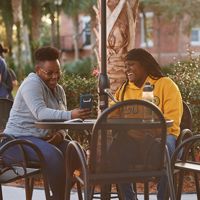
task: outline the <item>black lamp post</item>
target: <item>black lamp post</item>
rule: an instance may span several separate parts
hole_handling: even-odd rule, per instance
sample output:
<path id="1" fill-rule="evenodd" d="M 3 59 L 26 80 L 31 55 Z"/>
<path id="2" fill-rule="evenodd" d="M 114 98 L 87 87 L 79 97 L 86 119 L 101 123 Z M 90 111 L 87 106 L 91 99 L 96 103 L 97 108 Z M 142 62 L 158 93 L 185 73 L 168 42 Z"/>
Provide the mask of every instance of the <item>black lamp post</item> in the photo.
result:
<path id="1" fill-rule="evenodd" d="M 109 88 L 110 85 L 109 80 L 107 74 L 107 47 L 106 30 L 106 0 L 101 0 L 101 37 L 101 65 L 100 69 L 101 69 L 99 76 L 98 84 L 99 96 L 99 107 L 101 111 L 101 112 L 106 108 L 108 107 L 108 97 L 106 93 L 104 91 L 105 88 Z"/>
<path id="2" fill-rule="evenodd" d="M 60 22 L 59 20 L 60 14 L 60 7 L 62 3 L 62 0 L 55 0 L 54 3 L 56 6 L 56 16 L 57 20 L 56 27 L 56 42 L 57 48 L 60 48 L 60 29 L 59 31 L 60 27 L 60 23 L 59 25 Z"/>

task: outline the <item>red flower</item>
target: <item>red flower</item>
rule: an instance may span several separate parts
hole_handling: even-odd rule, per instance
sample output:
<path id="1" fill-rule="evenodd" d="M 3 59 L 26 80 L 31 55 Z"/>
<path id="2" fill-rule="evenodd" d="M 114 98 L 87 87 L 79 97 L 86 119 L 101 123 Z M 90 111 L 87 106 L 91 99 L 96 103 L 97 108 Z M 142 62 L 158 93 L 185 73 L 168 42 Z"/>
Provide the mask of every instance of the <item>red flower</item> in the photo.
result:
<path id="1" fill-rule="evenodd" d="M 94 68 L 92 72 L 92 75 L 96 77 L 99 75 L 99 71 L 98 68 Z"/>

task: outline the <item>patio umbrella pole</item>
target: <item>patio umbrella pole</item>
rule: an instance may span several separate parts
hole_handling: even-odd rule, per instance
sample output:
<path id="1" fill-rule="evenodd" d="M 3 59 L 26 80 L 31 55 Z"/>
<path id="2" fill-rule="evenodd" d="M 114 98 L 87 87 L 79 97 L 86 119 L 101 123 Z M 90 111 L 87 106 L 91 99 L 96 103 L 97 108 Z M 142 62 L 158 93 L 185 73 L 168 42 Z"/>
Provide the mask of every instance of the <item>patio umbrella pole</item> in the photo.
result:
<path id="1" fill-rule="evenodd" d="M 101 65 L 100 69 L 101 69 L 99 76 L 98 84 L 99 96 L 99 108 L 101 111 L 101 112 L 108 107 L 108 97 L 106 93 L 104 91 L 105 88 L 109 88 L 110 84 L 109 85 L 109 80 L 107 74 L 107 50 L 106 27 L 106 0 L 101 0 L 101 37 Z"/>

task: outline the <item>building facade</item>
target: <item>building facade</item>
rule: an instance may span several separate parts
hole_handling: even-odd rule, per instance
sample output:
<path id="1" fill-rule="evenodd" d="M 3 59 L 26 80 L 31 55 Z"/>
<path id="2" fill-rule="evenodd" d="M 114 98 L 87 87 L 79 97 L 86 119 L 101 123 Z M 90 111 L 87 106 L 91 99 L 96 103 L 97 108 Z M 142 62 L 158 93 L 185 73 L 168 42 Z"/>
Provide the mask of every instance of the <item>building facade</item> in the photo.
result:
<path id="1" fill-rule="evenodd" d="M 139 13 L 137 21 L 136 32 L 136 36 L 135 47 L 140 48 L 144 48 L 150 52 L 158 61 L 162 66 L 181 60 L 187 59 L 188 55 L 188 52 L 194 52 L 194 55 L 198 56 L 200 53 L 200 27 L 195 27 L 188 31 L 185 30 L 185 24 L 187 24 L 187 18 L 183 19 L 179 23 L 175 21 L 165 21 L 155 16 L 153 12 L 148 12 L 145 14 L 146 20 L 144 20 L 144 16 L 140 13 Z M 79 15 L 79 34 L 75 36 L 73 24 L 71 19 L 66 16 L 67 15 L 61 14 L 60 34 L 60 38 L 61 48 L 63 52 L 63 57 L 62 55 L 63 62 L 67 62 L 73 60 L 74 50 L 73 37 L 78 37 L 79 44 L 80 58 L 86 57 L 91 54 L 92 49 L 91 34 L 92 27 L 90 25 L 91 18 L 88 16 Z"/>

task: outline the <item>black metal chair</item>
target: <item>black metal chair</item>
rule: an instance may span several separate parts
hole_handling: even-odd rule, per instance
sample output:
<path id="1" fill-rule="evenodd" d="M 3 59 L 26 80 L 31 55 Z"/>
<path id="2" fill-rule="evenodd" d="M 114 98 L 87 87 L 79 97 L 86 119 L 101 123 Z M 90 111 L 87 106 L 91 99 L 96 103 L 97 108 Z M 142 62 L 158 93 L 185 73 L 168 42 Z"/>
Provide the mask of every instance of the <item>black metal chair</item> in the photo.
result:
<path id="1" fill-rule="evenodd" d="M 192 115 L 191 111 L 189 107 L 185 101 L 183 101 L 183 114 L 181 119 L 180 128 L 180 134 L 178 138 L 177 139 L 176 146 L 177 146 L 186 139 L 192 136 Z M 144 198 L 145 200 L 149 200 L 149 182 L 147 181 L 145 182 L 144 183 Z M 178 171 L 174 171 L 174 178 L 175 182 L 178 181 L 179 181 L 179 185 L 183 183 L 181 179 L 176 180 L 176 175 Z M 134 190 L 137 191 L 136 184 L 135 182 L 134 185 Z M 167 199 L 168 194 L 166 194 L 166 198 L 164 199 Z M 138 181 L 141 182 L 141 181 L 142 180 Z"/>
<path id="2" fill-rule="evenodd" d="M 31 142 L 26 140 L 16 139 L 12 139 L 4 143 L 0 148 L 0 200 L 3 200 L 2 189 L 2 184 L 10 183 L 20 179 L 25 179 L 25 184 L 26 198 L 27 200 L 31 200 L 32 198 L 33 187 L 32 183 L 33 183 L 30 178 L 35 176 L 36 175 L 41 174 L 43 178 L 44 187 L 45 191 L 45 195 L 47 200 L 51 200 L 49 187 L 48 183 L 47 174 L 45 170 L 45 163 L 44 158 L 40 150 Z M 37 161 L 37 168 L 33 167 L 31 167 L 30 162 L 27 158 L 25 151 L 26 148 L 30 148 L 37 156 L 38 160 Z M 8 152 L 13 148 L 15 148 L 16 152 L 14 152 L 20 155 L 20 160 L 17 160 L 12 154 L 11 156 Z M 0 138 L 3 139 L 3 137 Z"/>
<path id="3" fill-rule="evenodd" d="M 118 186 L 118 190 L 117 191 L 120 199 L 124 199 L 120 185 L 124 183 L 131 183 L 139 178 L 147 179 L 149 180 L 153 178 L 163 176 L 161 175 L 166 174 L 169 185 L 171 200 L 175 200 L 175 196 L 171 171 L 169 154 L 165 144 L 166 140 L 167 128 L 166 122 L 161 112 L 154 104 L 141 100 L 130 100 L 126 101 L 120 102 L 111 107 L 106 109 L 99 117 L 93 128 L 92 138 L 90 148 L 90 157 L 88 163 L 84 152 L 78 143 L 74 141 L 69 143 L 66 154 L 67 174 L 67 180 L 66 199 L 70 199 L 70 192 L 72 183 L 75 177 L 77 182 L 84 185 L 84 197 L 88 200 L 95 197 L 95 186 L 100 185 L 101 190 L 101 199 L 110 199 L 110 185 L 114 184 Z M 72 170 L 70 164 L 70 159 L 71 151 L 76 151 L 81 164 L 82 175 L 80 176 L 72 175 Z M 153 121 L 148 119 L 144 118 L 144 109 L 148 111 L 153 117 Z M 164 157 L 167 160 L 164 162 Z"/>
<path id="4" fill-rule="evenodd" d="M 3 134 L 3 129 L 4 130 L 9 117 L 9 114 L 13 104 L 13 101 L 8 99 L 0 98 L 0 140 L 4 145 L 0 147 L 0 200 L 3 199 L 1 187 L 2 184 L 8 183 L 24 178 L 25 182 L 26 200 L 31 200 L 33 191 L 34 183 L 34 179 L 35 175 L 42 175 L 44 183 L 45 194 L 47 200 L 50 200 L 50 193 L 49 189 L 47 175 L 46 177 L 45 170 L 44 159 L 39 149 L 32 143 L 28 141 L 24 140 L 20 140 L 8 135 Z M 8 157 L 12 163 L 8 164 L 4 162 L 5 154 L 6 151 L 12 148 L 16 148 L 20 150 L 15 153 L 21 153 L 21 161 L 15 161 L 15 155 Z M 27 148 L 27 146 L 33 150 L 36 154 L 38 158 L 38 161 L 31 161 L 27 159 L 25 153 L 24 148 Z"/>
<path id="5" fill-rule="evenodd" d="M 197 195 L 198 200 L 200 200 L 200 193 L 199 180 L 198 176 L 200 172 L 200 161 L 195 159 L 195 148 L 198 147 L 199 147 L 200 141 L 200 136 L 199 134 L 190 137 L 186 139 L 181 143 L 179 144 L 174 153 L 172 156 L 171 162 L 172 166 L 172 170 L 178 170 L 179 172 L 178 191 L 177 189 L 176 198 L 177 200 L 181 199 L 181 195 L 183 183 L 184 175 L 185 172 L 190 172 L 194 174 L 195 182 L 196 189 Z M 181 158 L 179 158 L 179 154 L 182 149 L 185 149 Z"/>
<path id="6" fill-rule="evenodd" d="M 2 133 L 5 127 L 9 117 L 9 114 L 13 104 L 13 101 L 8 99 L 2 98 L 0 98 L 0 133 Z"/>
<path id="7" fill-rule="evenodd" d="M 180 128 L 180 134 L 178 138 L 177 139 L 176 146 L 177 146 L 183 141 L 189 137 L 193 136 L 192 135 L 192 114 L 190 109 L 188 105 L 184 100 L 183 103 L 183 114 L 181 119 Z"/>

